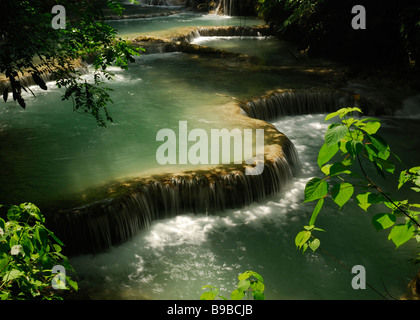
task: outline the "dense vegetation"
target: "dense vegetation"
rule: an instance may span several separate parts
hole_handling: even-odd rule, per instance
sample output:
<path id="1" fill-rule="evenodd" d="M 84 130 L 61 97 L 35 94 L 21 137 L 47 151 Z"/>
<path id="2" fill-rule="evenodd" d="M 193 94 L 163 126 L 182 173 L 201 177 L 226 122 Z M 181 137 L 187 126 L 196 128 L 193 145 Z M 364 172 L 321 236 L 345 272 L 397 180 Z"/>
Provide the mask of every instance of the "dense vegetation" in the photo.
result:
<path id="1" fill-rule="evenodd" d="M 0 300 L 53 299 L 62 299 L 64 292 L 78 290 L 78 285 L 64 271 L 74 271 L 67 259 L 61 252 L 63 244 L 50 230 L 45 227 L 45 219 L 38 207 L 30 203 L 23 203 L 17 206 L 13 205 L 7 208 L 0 206 L 1 213 L 6 219 L 0 218 Z"/>
<path id="2" fill-rule="evenodd" d="M 102 11 L 104 1 L 81 1 L 30 0 L 26 1 L 3 1 L 0 13 L 0 70 L 10 82 L 10 89 L 6 88 L 3 93 L 3 99 L 7 101 L 8 93 L 12 93 L 13 98 L 24 109 L 26 105 L 21 91 L 32 91 L 23 85 L 19 79 L 20 76 L 28 75 L 32 77 L 34 82 L 46 91 L 47 87 L 41 74 L 49 74 L 52 79 L 56 80 L 57 86 L 65 88 L 63 100 L 73 99 L 74 110 L 92 114 L 100 126 L 105 126 L 106 120 L 113 121 L 107 109 L 107 104 L 112 101 L 105 82 L 113 78 L 113 74 L 106 69 L 111 65 L 116 65 L 122 68 L 127 68 L 128 63 L 134 61 L 133 56 L 138 55 L 138 49 L 133 47 L 125 40 L 116 37 L 116 31 L 104 22 Z M 94 82 L 83 81 L 78 70 L 81 61 L 87 61 L 94 66 Z M 120 15 L 123 9 L 117 0 L 106 0 L 107 7 Z M 54 5 L 61 5 L 65 12 L 58 10 L 52 13 Z M 57 24 L 59 28 L 53 26 L 53 22 Z"/>
<path id="3" fill-rule="evenodd" d="M 409 68 L 414 68 L 417 60 L 417 70 L 420 59 L 420 2 L 411 0 L 389 1 L 364 0 L 360 1 L 348 0 L 304 0 L 300 1 L 288 0 L 258 0 L 258 13 L 265 21 L 273 26 L 282 36 L 298 44 L 301 50 L 308 50 L 309 54 L 336 57 L 360 63 L 373 64 L 392 64 Z M 356 5 L 363 5 L 366 10 L 366 30 L 353 30 L 351 23 L 353 17 L 352 8 Z"/>
<path id="4" fill-rule="evenodd" d="M 320 246 L 320 240 L 313 237 L 314 231 L 324 231 L 315 227 L 316 220 L 326 201 L 332 200 L 340 209 L 353 197 L 360 208 L 368 213 L 370 207 L 378 207 L 381 212 L 372 216 L 372 223 L 378 231 L 389 229 L 390 231 L 388 238 L 395 244 L 396 248 L 411 240 L 420 243 L 420 229 L 419 214 L 420 204 L 406 198 L 398 198 L 397 191 L 408 184 L 411 191 L 420 192 L 420 167 L 418 166 L 401 171 L 394 179 L 398 180 L 398 190 L 391 194 L 378 184 L 374 175 L 368 173 L 368 166 L 373 166 L 378 174 L 384 178 L 389 174 L 394 175 L 398 164 L 401 162 L 400 158 L 392 152 L 391 148 L 384 138 L 378 134 L 381 124 L 380 120 L 373 118 L 358 119 L 357 115 L 362 112 L 358 107 L 343 108 L 328 115 L 325 120 L 339 117 L 341 122 L 331 124 L 325 134 L 325 142 L 319 152 L 317 162 L 325 176 L 321 178 L 317 177 L 310 179 L 305 188 L 305 202 L 316 202 L 312 215 L 308 224 L 297 236 L 295 240 L 296 246 L 304 251 L 309 247 L 314 251 Z M 413 260 L 420 263 L 420 252 Z"/>

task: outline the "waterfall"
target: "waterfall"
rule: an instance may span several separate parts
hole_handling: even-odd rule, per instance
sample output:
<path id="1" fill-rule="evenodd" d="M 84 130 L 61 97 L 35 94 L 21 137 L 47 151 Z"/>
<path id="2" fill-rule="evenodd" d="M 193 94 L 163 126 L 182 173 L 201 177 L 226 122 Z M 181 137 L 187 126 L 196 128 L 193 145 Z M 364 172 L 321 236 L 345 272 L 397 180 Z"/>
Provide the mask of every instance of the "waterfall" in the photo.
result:
<path id="1" fill-rule="evenodd" d="M 20 82 L 21 86 L 26 87 L 28 87 L 36 84 L 32 77 L 33 76 L 29 74 L 18 77 L 16 80 Z M 12 88 L 9 80 L 5 78 L 4 80 L 0 81 L 0 94 L 1 94 L 7 89 L 9 93 L 12 92 Z M 88 66 L 86 63 L 80 62 L 76 68 L 77 71 L 83 74 L 87 74 L 89 72 L 88 70 Z M 53 81 L 51 74 L 52 73 L 44 72 L 43 73 L 39 73 L 39 77 L 46 83 L 50 81 Z"/>
<path id="2" fill-rule="evenodd" d="M 170 40 L 150 37 L 139 37 L 133 40 L 132 43 L 137 46 L 144 48 L 146 54 L 172 52 L 178 51 L 185 52 L 204 53 L 204 51 L 188 45 L 196 39 L 202 37 L 209 37 L 213 36 L 216 37 L 229 36 L 246 37 L 244 36 L 253 37 L 268 36 L 272 35 L 272 31 L 266 26 L 254 26 L 250 27 L 242 26 L 238 27 L 230 26 L 228 27 L 201 27 L 194 29 L 186 34 Z M 208 52 L 215 53 L 222 51 L 217 49 L 207 48 Z M 228 52 L 224 51 L 225 55 Z"/>
<path id="3" fill-rule="evenodd" d="M 261 36 L 268 36 L 272 35 L 272 30 L 267 26 L 254 26 L 250 27 L 244 26 L 231 26 L 227 27 L 202 27 L 195 29 L 187 34 L 172 40 L 177 41 L 184 41 L 191 42 L 195 39 L 202 37 L 208 37 L 215 36 L 213 37 L 232 36 L 243 37 L 248 36 L 252 36 L 256 37 Z"/>
<path id="4" fill-rule="evenodd" d="M 353 95 L 346 91 L 334 90 L 277 90 L 268 93 L 262 97 L 242 102 L 241 107 L 246 114 L 250 117 L 268 121 L 282 116 L 293 115 L 311 114 L 316 113 L 327 113 L 335 111 L 343 107 L 353 106 L 354 102 Z M 362 110 L 366 106 L 365 102 L 362 102 Z"/>
<path id="5" fill-rule="evenodd" d="M 186 1 L 184 0 L 142 0 L 139 2 L 148 5 L 167 6 L 185 6 Z"/>
<path id="6" fill-rule="evenodd" d="M 67 253 L 84 253 L 97 252 L 108 248 L 112 245 L 131 238 L 138 231 L 149 226 L 153 220 L 171 217 L 179 214 L 190 213 L 213 214 L 229 208 L 236 208 L 260 201 L 270 195 L 285 189 L 299 169 L 300 165 L 298 156 L 292 142 L 283 136 L 282 150 L 273 160 L 265 162 L 264 171 L 259 175 L 245 175 L 244 170 L 227 170 L 222 167 L 222 174 L 217 170 L 187 174 L 172 177 L 164 176 L 147 181 L 130 181 L 114 186 L 107 186 L 107 190 L 121 189 L 123 185 L 130 185 L 117 196 L 112 195 L 108 198 L 71 209 L 46 212 L 48 225 L 65 244 Z"/>

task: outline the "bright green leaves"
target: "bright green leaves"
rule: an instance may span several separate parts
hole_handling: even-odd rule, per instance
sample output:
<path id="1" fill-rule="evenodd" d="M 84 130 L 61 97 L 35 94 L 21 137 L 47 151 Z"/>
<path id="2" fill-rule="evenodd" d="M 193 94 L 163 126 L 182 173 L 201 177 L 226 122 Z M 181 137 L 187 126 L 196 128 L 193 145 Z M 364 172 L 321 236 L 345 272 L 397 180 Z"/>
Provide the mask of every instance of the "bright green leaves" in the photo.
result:
<path id="1" fill-rule="evenodd" d="M 309 246 L 313 252 L 319 248 L 320 244 L 320 240 L 316 238 L 314 240 L 309 243 Z"/>
<path id="2" fill-rule="evenodd" d="M 372 219 L 373 224 L 378 231 L 386 229 L 394 225 L 396 221 L 396 217 L 394 214 L 386 213 L 379 213 L 381 214 L 376 214 Z"/>
<path id="3" fill-rule="evenodd" d="M 0 299 L 31 299 L 35 298 L 50 299 L 60 299 L 59 292 L 51 289 L 52 281 L 55 276 L 51 270 L 55 265 L 60 265 L 67 270 L 74 271 L 72 267 L 70 266 L 66 257 L 60 253 L 62 244 L 52 232 L 45 227 L 43 223 L 45 220 L 38 207 L 30 203 L 23 203 L 17 206 L 15 205 L 10 206 L 7 211 L 7 220 L 0 219 Z M 66 275 L 66 281 L 69 286 L 77 291 L 77 284 Z M 65 283 L 63 280 L 60 284 L 62 289 L 70 289 L 64 287 Z"/>
<path id="4" fill-rule="evenodd" d="M 355 125 L 367 133 L 373 135 L 371 134 L 375 134 L 379 129 L 381 125 L 381 123 L 376 119 L 367 119 L 360 121 Z M 371 120 L 371 122 L 364 122 L 367 120 Z"/>
<path id="5" fill-rule="evenodd" d="M 354 107 L 350 108 L 342 108 L 335 112 L 331 113 L 330 114 L 326 116 L 325 121 L 329 120 L 337 116 L 341 117 L 339 118 L 341 119 L 350 113 L 355 112 L 363 113 L 360 108 Z"/>
<path id="6" fill-rule="evenodd" d="M 332 159 L 335 155 L 339 149 L 339 143 L 328 145 L 325 143 L 324 143 L 319 152 L 317 162 L 320 168 L 322 167 L 322 165 L 326 163 Z"/>
<path id="7" fill-rule="evenodd" d="M 317 228 L 316 229 L 314 225 L 309 225 L 311 226 L 304 226 L 304 231 L 299 232 L 295 238 L 295 244 L 296 246 L 300 251 L 301 249 L 303 254 L 309 247 L 314 253 L 319 247 L 320 245 L 320 240 L 312 236 L 312 232 L 315 231 L 324 231 L 324 230 Z"/>
<path id="8" fill-rule="evenodd" d="M 336 144 L 342 140 L 346 135 L 348 131 L 348 129 L 346 125 L 342 124 L 332 123 L 328 128 L 325 134 L 325 142 L 327 146 L 330 146 Z"/>
<path id="9" fill-rule="evenodd" d="M 351 141 L 346 142 L 345 147 L 348 153 L 354 158 L 362 152 L 364 147 L 363 143 L 360 141 L 351 140 Z"/>
<path id="10" fill-rule="evenodd" d="M 377 157 L 379 157 L 385 160 L 389 157 L 390 153 L 390 149 L 386 141 L 380 136 L 376 134 L 371 135 L 366 133 L 366 137 L 369 142 L 370 140 L 371 145 L 375 148 L 377 152 L 376 153 Z"/>
<path id="11" fill-rule="evenodd" d="M 14 205 L 10 206 L 10 207 L 7 213 L 7 216 L 9 220 L 13 220 L 20 221 L 29 219 L 31 217 L 41 222 L 44 222 L 45 220 L 41 214 L 39 208 L 34 205 L 35 204 L 29 203 L 23 203 L 18 206 Z"/>
<path id="12" fill-rule="evenodd" d="M 251 292 L 252 296 L 253 296 L 254 300 L 265 300 L 264 292 L 265 288 L 264 281 L 261 275 L 253 271 L 246 271 L 238 276 L 238 280 L 239 280 L 237 288 L 231 294 L 231 300 L 241 300 L 246 294 Z"/>
<path id="13" fill-rule="evenodd" d="M 365 211 L 369 210 L 368 209 L 371 205 L 373 200 L 372 197 L 376 196 L 369 192 L 361 194 L 360 194 L 356 196 L 356 202 L 358 203 L 359 207 L 363 209 Z M 370 200 L 369 198 L 370 196 Z"/>
<path id="14" fill-rule="evenodd" d="M 236 289 L 232 291 L 230 296 L 232 300 L 242 300 L 247 294 L 248 296 L 251 294 L 255 300 L 265 300 L 265 296 L 264 292 L 265 288 L 264 281 L 262 276 L 256 272 L 252 271 L 246 271 L 238 276 L 238 284 Z M 209 290 L 205 292 L 200 296 L 200 300 L 214 300 L 218 298 L 225 300 L 227 299 L 220 295 L 217 287 L 206 285 L 201 288 Z"/>
<path id="15" fill-rule="evenodd" d="M 66 19 L 66 28 L 57 30 L 51 27 L 51 7 L 49 11 L 44 1 L 2 1 L 2 12 L 14 12 L 8 16 L 8 24 L 13 27 L 13 32 L 2 33 L 2 55 L 0 59 L 0 72 L 4 74 L 11 84 L 11 88 L 4 91 L 3 98 L 6 102 L 8 93 L 13 92 L 13 98 L 22 108 L 26 106 L 25 102 L 24 91 L 35 93 L 31 91 L 19 77 L 27 73 L 40 88 L 46 90 L 47 86 L 40 76 L 44 72 L 49 73 L 56 82 L 57 86 L 66 88 L 61 99 L 73 101 L 73 110 L 84 111 L 91 114 L 100 126 L 105 126 L 107 122 L 112 120 L 106 107 L 112 101 L 109 95 L 110 89 L 106 80 L 110 80 L 111 74 L 108 70 L 110 66 L 116 66 L 127 69 L 129 63 L 134 62 L 139 53 L 140 49 L 125 39 L 117 38 L 117 31 L 105 22 L 102 9 L 91 1 L 61 1 L 71 13 L 71 19 Z M 82 76 L 82 71 L 78 70 L 79 61 L 89 62 L 94 69 L 95 82 L 86 84 Z M 108 9 L 120 14 L 123 8 L 118 0 L 107 0 Z"/>
<path id="16" fill-rule="evenodd" d="M 405 170 L 400 173 L 399 180 L 398 189 L 400 189 L 404 184 L 408 182 L 412 182 L 415 186 L 410 189 L 416 192 L 420 192 L 420 167 L 414 167 L 407 170 Z"/>
<path id="17" fill-rule="evenodd" d="M 323 199 L 319 199 L 314 209 L 310 220 L 309 225 L 315 225 L 315 222 L 318 215 L 323 206 L 325 200 L 322 198 Z"/>
<path id="18" fill-rule="evenodd" d="M 217 287 L 208 285 L 206 285 L 202 287 L 203 291 L 204 289 L 208 289 L 209 290 L 200 295 L 200 300 L 217 300 L 215 299 L 220 298 L 224 300 L 226 300 L 227 299 L 219 294 L 219 290 Z"/>
<path id="19" fill-rule="evenodd" d="M 343 182 L 345 183 L 335 184 L 332 189 L 332 197 L 333 201 L 340 207 L 340 210 L 344 204 L 348 202 L 351 198 L 354 192 L 354 188 L 352 184 Z"/>
<path id="20" fill-rule="evenodd" d="M 297 235 L 295 239 L 295 244 L 300 250 L 304 244 L 309 240 L 311 236 L 311 232 L 306 230 L 304 231 L 300 231 Z"/>
<path id="21" fill-rule="evenodd" d="M 317 160 L 317 164 L 325 176 L 324 178 L 314 177 L 307 182 L 304 193 L 304 203 L 317 201 L 310 219 L 309 226 L 304 226 L 304 230 L 300 231 L 295 238 L 295 246 L 304 252 L 310 247 L 314 252 L 320 245 L 320 241 L 314 237 L 313 232 L 322 230 L 315 227 L 315 222 L 325 203 L 330 198 L 340 209 L 355 196 L 355 203 L 363 210 L 367 212 L 372 205 L 388 208 L 392 211 L 373 215 L 372 222 L 377 231 L 390 229 L 389 238 L 397 248 L 414 237 L 420 243 L 419 225 L 420 204 L 410 203 L 406 200 L 401 201 L 391 200 L 390 196 L 384 193 L 366 173 L 365 163 L 370 163 L 383 178 L 385 173 L 394 174 L 396 166 L 390 159 L 391 154 L 396 160 L 401 161 L 391 150 L 385 139 L 378 134 L 382 123 L 377 119 L 352 117 L 352 113 L 361 113 L 360 108 L 343 108 L 326 116 L 325 121 L 338 116 L 342 122 L 330 124 L 325 134 L 325 142 L 320 149 Z M 409 182 L 412 182 L 411 191 L 420 192 L 420 166 L 401 172 L 398 178 L 398 190 Z M 397 217 L 405 217 L 405 222 L 397 221 Z M 353 168 L 356 163 L 357 169 Z"/>
<path id="22" fill-rule="evenodd" d="M 319 178 L 313 178 L 307 182 L 305 189 L 305 201 L 303 202 L 308 202 L 320 199 L 324 197 L 328 194 L 328 184 L 326 181 Z"/>
<path id="23" fill-rule="evenodd" d="M 416 229 L 411 223 L 407 223 L 405 224 L 400 224 L 393 227 L 388 237 L 388 239 L 393 241 L 397 248 L 411 239 L 415 235 Z"/>

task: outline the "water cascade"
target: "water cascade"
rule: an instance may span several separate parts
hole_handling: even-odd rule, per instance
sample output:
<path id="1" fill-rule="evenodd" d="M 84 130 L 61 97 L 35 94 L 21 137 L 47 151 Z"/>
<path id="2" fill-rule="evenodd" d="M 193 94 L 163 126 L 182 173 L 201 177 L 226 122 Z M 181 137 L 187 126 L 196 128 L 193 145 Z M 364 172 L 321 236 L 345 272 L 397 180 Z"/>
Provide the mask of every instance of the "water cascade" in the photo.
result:
<path id="1" fill-rule="evenodd" d="M 381 104 L 369 97 L 363 96 L 356 101 L 354 97 L 354 92 L 343 89 L 333 89 L 331 90 L 319 88 L 310 90 L 291 90 L 283 89 L 267 92 L 264 96 L 242 102 L 241 107 L 245 113 L 250 117 L 268 121 L 284 116 L 323 113 L 329 113 L 343 107 L 354 106 L 358 107 L 367 115 L 381 116 L 385 115 L 392 116 L 396 113 L 388 108 L 387 105 Z"/>
<path id="2" fill-rule="evenodd" d="M 175 175 L 128 180 L 112 183 L 83 195 L 84 204 L 67 210 L 59 210 L 50 215 L 49 219 L 51 226 L 67 245 L 67 250 L 81 252 L 100 251 L 130 238 L 140 230 L 150 225 L 151 221 L 187 213 L 210 214 L 262 201 L 268 196 L 284 190 L 299 171 L 300 162 L 293 143 L 286 137 L 266 123 L 266 159 L 263 173 L 259 175 L 245 175 L 243 167 L 221 167 L 206 171 L 186 172 L 181 175 Z M 278 90 L 258 99 L 240 102 L 232 109 L 239 113 L 238 118 L 248 116 L 256 119 L 269 120 L 284 116 L 331 112 L 350 103 L 353 96 L 343 91 L 304 91 Z"/>
<path id="3" fill-rule="evenodd" d="M 66 249 L 70 252 L 97 252 L 130 238 L 140 230 L 150 225 L 152 221 L 187 213 L 202 214 L 211 214 L 261 201 L 268 196 L 285 190 L 299 172 L 301 165 L 293 143 L 284 135 L 268 123 L 246 117 L 236 102 L 224 107 L 229 117 L 240 126 L 242 122 L 265 130 L 265 143 L 264 147 L 265 157 L 263 173 L 256 175 L 246 175 L 246 165 L 239 164 L 221 165 L 179 173 L 155 175 L 144 177 L 120 180 L 87 190 L 81 194 L 71 196 L 70 200 L 60 200 L 45 213 L 50 227 L 66 244 Z"/>
<path id="4" fill-rule="evenodd" d="M 28 74 L 16 78 L 16 80 L 24 87 L 28 87 L 36 84 L 34 80 L 33 79 L 32 75 Z M 8 79 L 0 81 L 0 94 L 2 94 L 6 89 L 9 92 L 13 91 L 12 90 L 10 83 L 11 82 Z M 86 63 L 82 62 L 77 62 L 75 67 L 76 71 L 82 74 L 84 74 L 88 73 L 88 67 Z M 50 73 L 48 72 L 41 72 L 40 71 L 39 76 L 45 83 L 49 82 L 53 80 Z"/>
<path id="5" fill-rule="evenodd" d="M 186 1 L 184 0 L 142 0 L 139 2 L 147 5 L 164 6 L 184 6 Z"/>
<path id="6" fill-rule="evenodd" d="M 222 168 L 209 172 L 194 172 L 177 176 L 128 181 L 107 187 L 107 191 L 118 189 L 119 195 L 111 194 L 101 194 L 100 200 L 72 209 L 47 213 L 49 224 L 54 231 L 66 244 L 66 250 L 73 253 L 96 252 L 106 249 L 113 245 L 129 239 L 140 230 L 146 228 L 153 221 L 187 213 L 213 214 L 228 209 L 236 208 L 263 200 L 268 196 L 286 189 L 298 169 L 299 161 L 292 143 L 283 145 L 284 154 L 270 161 L 266 161 L 262 175 L 246 175 L 240 170 L 227 170 Z"/>
<path id="7" fill-rule="evenodd" d="M 348 92 L 337 90 L 278 90 L 269 92 L 262 97 L 245 101 L 240 106 L 249 117 L 265 120 L 272 120 L 282 116 L 310 114 L 327 113 L 337 110 L 337 108 L 352 105 L 354 104 L 353 96 Z"/>
<path id="8" fill-rule="evenodd" d="M 317 173 L 316 156 L 327 125 L 323 115 L 312 115 L 355 104 L 352 90 L 318 89 L 323 78 L 276 66 L 241 64 L 237 61 L 228 68 L 224 67 L 227 59 L 215 59 L 217 64 L 196 54 L 187 55 L 192 41 L 202 36 L 269 36 L 269 30 L 264 27 L 195 27 L 184 25 L 187 15 L 180 15 L 177 22 L 185 33 L 172 37 L 149 40 L 157 45 L 146 53 L 164 53 L 142 57 L 133 72 L 117 73 L 120 83 L 115 83 L 118 107 L 115 111 L 119 121 L 106 131 L 93 135 L 88 121 L 48 109 L 50 103 L 29 109 L 32 116 L 17 115 L 21 110 L 10 105 L 3 111 L 4 123 L 0 131 L 7 134 L 10 126 L 16 131 L 19 123 L 29 124 L 1 145 L 9 148 L 11 161 L 2 166 L 4 179 L 3 194 L 13 193 L 5 181 L 26 181 L 14 188 L 23 193 L 36 188 L 47 194 L 64 187 L 69 177 L 79 180 L 84 189 L 46 200 L 41 206 L 48 225 L 65 244 L 66 253 L 99 253 L 94 255 L 72 256 L 75 268 L 82 279 L 80 284 L 95 292 L 96 297 L 115 298 L 198 298 L 203 284 L 213 284 L 223 289 L 222 279 L 236 279 L 238 272 L 258 268 L 271 283 L 267 288 L 269 298 L 345 298 L 373 297 L 367 290 L 351 290 L 349 276 L 321 255 L 304 256 L 296 250 L 293 238 L 312 212 L 312 208 L 301 204 L 305 182 Z M 171 119 L 187 119 L 199 127 L 213 120 L 210 114 L 214 115 L 216 127 L 228 122 L 234 127 L 265 128 L 265 155 L 264 170 L 261 175 L 245 175 L 245 165 L 220 165 L 183 169 L 157 169 L 154 174 L 145 175 L 142 170 L 149 170 L 147 150 L 153 150 L 153 144 L 140 145 L 155 139 L 155 128 L 172 127 Z M 395 279 L 395 272 L 411 275 L 410 266 L 400 264 L 410 253 L 403 251 L 404 256 L 397 259 L 393 245 L 379 238 L 366 215 L 354 218 L 355 204 L 350 204 L 350 214 L 338 214 L 335 208 L 327 207 L 324 214 L 327 226 L 325 242 L 340 249 L 341 258 L 348 264 L 364 264 L 369 271 L 369 282 L 385 274 L 385 280 Z M 234 14 L 239 1 L 214 1 L 221 10 Z M 403 145 L 408 128 L 397 125 L 388 129 Z M 134 21 L 113 22 L 122 26 L 127 25 L 127 33 L 139 33 Z M 367 114 L 377 112 L 364 97 L 358 103 Z M 357 232 L 372 238 L 372 246 L 368 246 L 355 235 L 354 224 Z M 151 32 L 163 32 L 164 23 L 153 23 Z M 180 1 L 146 1 L 153 5 L 174 4 Z M 391 282 L 391 288 L 400 289 L 406 279 Z M 22 142 L 23 153 L 13 144 L 8 140 Z M 12 164 L 15 176 L 12 180 L 6 174 Z M 74 140 L 60 140 L 63 133 L 67 137 L 74 135 Z M 411 146 L 414 160 L 419 149 Z M 271 88 L 294 88 L 271 91 L 260 95 Z M 52 153 L 42 159 L 40 150 Z M 277 55 L 279 63 L 286 64 L 282 56 Z M 417 104 L 416 100 L 409 100 L 406 105 Z M 236 18 L 218 17 L 230 22 Z M 235 95 L 236 102 L 225 102 Z M 92 186 L 85 176 L 92 176 Z M 69 148 L 68 154 L 58 147 Z M 42 112 L 50 112 L 49 117 L 44 117 Z M 150 162 L 156 164 L 153 153 Z M 48 143 L 50 135 L 55 143 Z M 124 148 L 113 148 L 120 143 Z M 192 104 L 191 110 L 183 107 Z M 138 38 L 135 43 L 143 45 Z M 197 1 L 186 1 L 186 5 Z M 154 18 L 160 22 L 165 18 Z M 69 149 L 73 143 L 77 148 Z"/>
<path id="9" fill-rule="evenodd" d="M 187 41 L 190 43 L 196 39 L 200 37 L 254 37 L 269 36 L 273 34 L 271 29 L 267 26 L 229 26 L 227 27 L 204 27 L 196 28 L 190 32 L 174 39 L 176 41 Z"/>

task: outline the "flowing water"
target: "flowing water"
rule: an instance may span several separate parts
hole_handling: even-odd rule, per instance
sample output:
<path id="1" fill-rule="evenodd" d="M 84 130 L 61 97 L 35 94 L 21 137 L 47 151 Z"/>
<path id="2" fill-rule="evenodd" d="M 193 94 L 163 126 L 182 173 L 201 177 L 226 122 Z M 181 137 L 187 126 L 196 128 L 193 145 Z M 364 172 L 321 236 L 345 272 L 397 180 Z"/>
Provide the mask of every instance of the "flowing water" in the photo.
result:
<path id="1" fill-rule="evenodd" d="M 118 30 L 119 35 L 130 38 L 133 38 L 137 36 L 169 34 L 183 27 L 189 27 L 200 26 L 204 27 L 225 26 L 246 26 L 261 25 L 263 22 L 259 19 L 248 17 L 236 17 L 207 14 L 203 15 L 194 13 L 182 12 L 181 13 L 165 16 L 138 19 L 116 20 L 110 20 L 108 23 L 114 28 Z"/>
<path id="2" fill-rule="evenodd" d="M 60 102 L 60 91 L 48 83 L 49 91 L 36 90 L 36 98 L 27 95 L 27 110 L 22 110 L 11 100 L 1 109 L 0 145 L 1 171 L 0 196 L 13 203 L 24 201 L 50 201 L 123 176 L 140 176 L 146 172 L 166 169 L 156 164 L 156 133 L 163 128 L 177 129 L 180 120 L 188 121 L 189 128 L 229 128 L 229 119 L 220 116 L 222 106 L 233 98 L 242 99 L 258 96 L 270 89 L 319 87 L 319 79 L 316 75 L 285 70 L 247 67 L 239 63 L 225 63 L 212 59 L 200 59 L 193 55 L 176 52 L 141 56 L 127 71 L 113 70 L 117 81 L 112 83 L 114 104 L 109 108 L 115 122 L 107 128 L 99 128 L 90 116 L 73 113 L 71 102 Z M 120 299 L 198 299 L 205 284 L 217 285 L 226 296 L 235 287 L 237 274 L 249 269 L 259 272 L 265 278 L 267 299 L 375 299 L 381 297 L 371 290 L 354 290 L 351 286 L 351 274 L 329 257 L 321 253 L 303 255 L 295 249 L 294 237 L 308 221 L 312 210 L 311 205 L 302 205 L 304 185 L 309 178 L 318 174 L 316 158 L 327 124 L 323 121 L 325 114 L 280 117 L 271 122 L 292 140 L 300 156 L 302 171 L 286 191 L 274 195 L 259 203 L 210 215 L 185 214 L 169 219 L 160 219 L 128 241 L 99 254 L 74 257 L 70 260 L 77 271 L 80 286 L 93 298 Z M 377 233 L 370 222 L 371 216 L 360 211 L 353 202 L 340 212 L 333 206 L 327 207 L 319 218 L 319 224 L 328 231 L 320 236 L 323 248 L 349 266 L 364 265 L 368 282 L 383 292 L 382 279 L 389 293 L 399 297 L 417 269 L 407 261 L 412 255 L 413 248 L 409 245 L 396 250 L 385 233 Z M 114 23 L 122 34 L 143 34 L 194 25 L 242 25 L 245 19 L 186 14 Z M 395 150 L 410 165 L 417 165 L 419 144 L 408 137 L 415 136 L 419 120 L 412 118 L 418 99 L 408 99 L 399 119 L 384 119 L 386 136 L 398 144 Z M 288 54 L 274 55 L 284 44 L 274 39 L 197 39 L 204 44 L 258 56 L 267 64 L 282 65 L 293 64 Z"/>
<path id="3" fill-rule="evenodd" d="M 323 121 L 325 114 L 285 117 L 274 121 L 274 125 L 290 137 L 298 150 L 304 170 L 287 191 L 246 207 L 221 212 L 215 216 L 197 215 L 184 215 L 154 222 L 149 229 L 141 232 L 131 240 L 104 253 L 96 255 L 85 255 L 71 260 L 81 277 L 80 285 L 88 288 L 92 297 L 104 299 L 198 299 L 203 285 L 211 284 L 220 288 L 221 294 L 228 295 L 235 288 L 238 274 L 246 270 L 254 270 L 265 277 L 267 299 L 382 299 L 373 289 L 355 290 L 351 287 L 352 274 L 323 252 L 301 254 L 294 245 L 294 237 L 309 220 L 312 210 L 312 205 L 302 205 L 304 185 L 309 178 L 320 174 L 316 164 L 317 151 L 322 144 L 323 136 L 328 124 Z M 408 261 L 413 255 L 413 246 L 404 246 L 396 250 L 392 243 L 386 239 L 387 232 L 377 233 L 371 222 L 372 213 L 366 214 L 353 203 L 348 203 L 341 212 L 333 205 L 327 207 L 318 218 L 318 224 L 328 231 L 319 235 L 323 248 L 351 269 L 355 265 L 362 265 L 366 268 L 367 282 L 382 293 L 386 290 L 396 297 L 404 293 L 406 285 L 417 269 Z M 394 136 L 390 143 L 399 141 L 408 132 L 399 128 L 397 121 L 388 121 L 385 130 L 388 137 Z M 416 157 L 419 144 L 408 150 L 401 146 L 394 150 L 404 152 L 404 158 Z M 414 133 L 419 122 L 411 122 L 408 131 Z"/>

